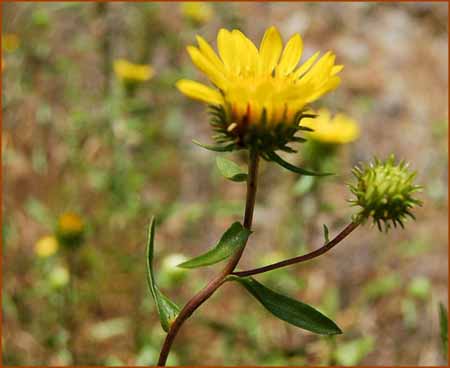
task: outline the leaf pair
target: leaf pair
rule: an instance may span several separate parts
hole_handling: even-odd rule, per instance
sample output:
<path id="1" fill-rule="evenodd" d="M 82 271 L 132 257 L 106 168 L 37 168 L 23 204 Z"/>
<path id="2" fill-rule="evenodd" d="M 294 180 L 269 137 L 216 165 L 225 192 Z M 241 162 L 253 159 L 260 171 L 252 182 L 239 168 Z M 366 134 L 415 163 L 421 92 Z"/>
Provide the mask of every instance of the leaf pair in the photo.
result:
<path id="1" fill-rule="evenodd" d="M 156 284 L 153 269 L 154 238 L 155 234 L 155 218 L 152 219 L 148 229 L 148 233 L 147 248 L 146 252 L 147 256 L 147 276 L 148 286 L 156 305 L 162 327 L 167 333 L 171 324 L 179 314 L 180 308 L 160 291 Z"/>
<path id="2" fill-rule="evenodd" d="M 241 277 L 231 276 L 227 279 L 237 281 L 271 313 L 280 319 L 298 327 L 322 335 L 333 335 L 342 333 L 341 329 L 330 319 L 312 307 L 308 305 L 278 293 L 266 287 L 251 277 Z"/>

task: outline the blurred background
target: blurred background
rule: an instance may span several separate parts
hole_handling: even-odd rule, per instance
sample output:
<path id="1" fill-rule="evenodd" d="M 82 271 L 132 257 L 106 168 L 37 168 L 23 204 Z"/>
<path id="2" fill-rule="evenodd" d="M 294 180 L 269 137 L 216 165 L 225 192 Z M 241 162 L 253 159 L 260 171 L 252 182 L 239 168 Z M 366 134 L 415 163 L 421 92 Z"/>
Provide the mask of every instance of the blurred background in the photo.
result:
<path id="1" fill-rule="evenodd" d="M 355 210 L 348 206 L 351 167 L 376 155 L 383 158 L 392 152 L 418 170 L 417 182 L 424 185 L 423 206 L 416 211 L 417 221 L 385 234 L 368 225 L 357 229 L 344 243 L 317 260 L 258 276 L 266 285 L 312 305 L 336 320 L 345 333 L 332 340 L 297 329 L 271 316 L 241 288 L 226 284 L 187 322 L 177 338 L 168 364 L 269 365 L 446 365 L 440 338 L 439 303 L 447 305 L 448 265 L 447 258 L 448 164 L 448 11 L 446 3 L 168 3 L 3 3 L 2 56 L 2 125 L 3 221 L 2 348 L 4 365 L 154 365 L 164 337 L 146 282 L 145 255 L 146 227 L 152 214 L 158 217 L 155 264 L 160 289 L 181 305 L 214 274 L 214 267 L 184 272 L 173 267 L 183 258 L 198 255 L 215 243 L 231 222 L 242 219 L 246 186 L 224 180 L 215 167 L 215 154 L 191 144 L 192 138 L 211 143 L 206 107 L 182 96 L 173 85 L 179 78 L 203 79 L 189 61 L 185 48 L 199 34 L 214 45 L 219 27 L 240 29 L 258 44 L 266 28 L 276 24 L 285 40 L 294 33 L 300 33 L 304 41 L 304 60 L 317 51 L 333 50 L 344 67 L 341 86 L 314 106 L 345 114 L 359 125 L 358 139 L 340 144 L 305 143 L 298 154 L 285 157 L 304 167 L 331 168 L 338 175 L 316 181 L 294 175 L 273 164 L 262 163 L 252 237 L 240 265 L 243 270 L 308 252 L 322 245 L 322 225 L 326 223 L 332 236 L 344 227 Z M 244 165 L 246 157 L 236 153 L 227 156 Z"/>

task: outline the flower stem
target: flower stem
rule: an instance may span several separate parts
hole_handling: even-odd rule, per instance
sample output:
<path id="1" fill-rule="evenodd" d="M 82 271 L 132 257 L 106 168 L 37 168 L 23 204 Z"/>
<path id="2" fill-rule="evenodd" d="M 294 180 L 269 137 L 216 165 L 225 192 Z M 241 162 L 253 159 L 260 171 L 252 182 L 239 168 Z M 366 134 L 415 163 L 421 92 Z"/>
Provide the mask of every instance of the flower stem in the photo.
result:
<path id="1" fill-rule="evenodd" d="M 233 275 L 241 277 L 253 275 L 262 273 L 290 265 L 310 260 L 319 256 L 325 253 L 331 249 L 339 243 L 346 237 L 354 230 L 359 226 L 359 223 L 352 222 L 346 226 L 337 236 L 320 248 L 304 255 L 295 257 L 269 265 L 254 269 L 244 271 L 232 272 L 232 276 Z"/>
<path id="2" fill-rule="evenodd" d="M 190 299 L 182 309 L 170 328 L 167 334 L 159 356 L 158 366 L 165 366 L 167 358 L 175 338 L 183 324 L 194 312 L 197 309 L 226 281 L 226 277 L 233 272 L 241 257 L 245 247 L 245 244 L 238 252 L 234 254 L 221 272 L 214 278 L 200 291 Z M 244 227 L 250 230 L 252 224 L 256 195 L 259 158 L 258 153 L 255 149 L 250 149 L 249 154 L 249 166 L 247 184 L 246 204 L 243 222 Z"/>

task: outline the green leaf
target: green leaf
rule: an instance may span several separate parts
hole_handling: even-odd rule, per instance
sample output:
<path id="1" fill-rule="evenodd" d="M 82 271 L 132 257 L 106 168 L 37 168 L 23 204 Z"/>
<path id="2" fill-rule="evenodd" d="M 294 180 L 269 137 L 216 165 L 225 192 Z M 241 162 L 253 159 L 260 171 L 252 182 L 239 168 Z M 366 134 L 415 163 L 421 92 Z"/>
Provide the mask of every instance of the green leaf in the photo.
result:
<path id="1" fill-rule="evenodd" d="M 447 359 L 448 349 L 448 314 L 447 310 L 443 304 L 444 303 L 439 303 L 439 309 L 440 331 L 440 335 L 443 349 L 445 358 Z"/>
<path id="2" fill-rule="evenodd" d="M 309 176 L 324 176 L 335 175 L 332 173 L 320 173 L 309 171 L 305 169 L 295 166 L 289 163 L 284 160 L 274 152 L 270 152 L 266 154 L 270 160 L 273 161 L 277 163 L 281 166 L 289 170 L 298 174 Z"/>
<path id="3" fill-rule="evenodd" d="M 246 181 L 248 176 L 246 172 L 241 169 L 239 165 L 232 161 L 219 156 L 216 159 L 216 163 L 219 170 L 222 175 L 226 178 L 232 181 L 239 182 Z"/>
<path id="4" fill-rule="evenodd" d="M 328 244 L 330 242 L 329 235 L 329 231 L 328 227 L 324 224 L 323 225 L 324 235 L 324 239 L 325 243 L 323 244 Z"/>
<path id="5" fill-rule="evenodd" d="M 147 253 L 147 276 L 148 286 L 156 305 L 162 327 L 166 333 L 169 329 L 171 324 L 179 314 L 180 308 L 160 291 L 156 284 L 153 269 L 154 238 L 155 232 L 155 218 L 153 217 L 149 226 L 148 230 Z"/>
<path id="6" fill-rule="evenodd" d="M 308 305 L 277 293 L 266 287 L 251 277 L 234 277 L 228 279 L 237 281 L 242 285 L 270 312 L 277 317 L 293 325 L 318 334 L 325 335 L 333 335 L 342 333 L 339 327 L 330 319 L 312 307 Z"/>
<path id="7" fill-rule="evenodd" d="M 178 267 L 187 268 L 194 268 L 211 265 L 221 261 L 227 258 L 245 245 L 251 233 L 251 231 L 243 227 L 239 222 L 235 222 L 230 227 L 222 236 L 221 238 L 214 248 L 199 256 L 178 265 Z"/>
<path id="8" fill-rule="evenodd" d="M 192 140 L 193 143 L 203 148 L 211 151 L 220 152 L 227 152 L 232 151 L 235 149 L 235 145 L 234 143 L 227 145 L 223 146 L 219 145 L 214 145 L 204 144 L 199 142 L 195 140 Z"/>

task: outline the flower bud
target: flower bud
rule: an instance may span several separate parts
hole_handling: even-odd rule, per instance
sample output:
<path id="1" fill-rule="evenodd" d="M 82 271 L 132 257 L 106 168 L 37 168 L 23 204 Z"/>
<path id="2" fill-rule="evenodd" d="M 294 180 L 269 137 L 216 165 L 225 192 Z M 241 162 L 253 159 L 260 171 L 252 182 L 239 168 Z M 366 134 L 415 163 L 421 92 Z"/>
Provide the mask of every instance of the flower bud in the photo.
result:
<path id="1" fill-rule="evenodd" d="M 391 227 L 391 222 L 395 227 L 399 224 L 404 227 L 403 223 L 408 217 L 415 218 L 411 211 L 415 206 L 421 206 L 423 202 L 413 197 L 413 193 L 421 191 L 422 187 L 413 183 L 416 173 L 409 170 L 408 164 L 403 161 L 396 165 L 394 155 L 391 155 L 387 160 L 381 161 L 375 158 L 375 162 L 361 167 L 355 167 L 352 171 L 357 180 L 356 185 L 349 185 L 351 192 L 355 195 L 354 199 L 350 200 L 353 206 L 360 206 L 361 210 L 355 215 L 353 221 L 360 223 L 364 223 L 370 216 L 381 232 L 383 223 L 386 231 Z"/>

